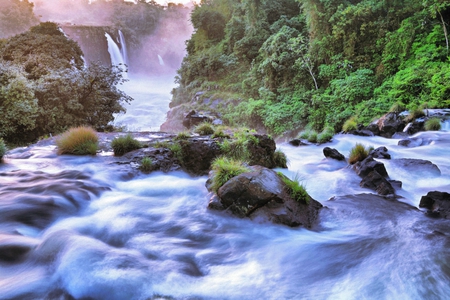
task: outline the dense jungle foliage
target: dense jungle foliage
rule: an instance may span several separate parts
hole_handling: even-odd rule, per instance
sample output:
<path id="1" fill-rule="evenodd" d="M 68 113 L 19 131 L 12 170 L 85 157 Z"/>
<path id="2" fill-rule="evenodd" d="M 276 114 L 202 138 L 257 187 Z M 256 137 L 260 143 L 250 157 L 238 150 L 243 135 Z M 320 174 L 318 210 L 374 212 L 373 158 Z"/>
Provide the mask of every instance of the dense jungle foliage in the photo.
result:
<path id="1" fill-rule="evenodd" d="M 450 107 L 450 74 L 448 34 L 447 30 L 450 19 L 450 2 L 445 0 L 268 0 L 204 0 L 192 11 L 191 20 L 196 32 L 186 44 L 188 53 L 183 62 L 176 79 L 179 86 L 173 90 L 172 106 L 183 104 L 200 109 L 212 110 L 205 105 L 207 99 L 221 99 L 216 109 L 230 125 L 243 124 L 254 127 L 262 125 L 270 132 L 278 135 L 293 129 L 307 127 L 317 130 L 332 127 L 337 132 L 349 118 L 365 124 L 385 113 L 393 106 L 412 110 L 422 107 Z"/>

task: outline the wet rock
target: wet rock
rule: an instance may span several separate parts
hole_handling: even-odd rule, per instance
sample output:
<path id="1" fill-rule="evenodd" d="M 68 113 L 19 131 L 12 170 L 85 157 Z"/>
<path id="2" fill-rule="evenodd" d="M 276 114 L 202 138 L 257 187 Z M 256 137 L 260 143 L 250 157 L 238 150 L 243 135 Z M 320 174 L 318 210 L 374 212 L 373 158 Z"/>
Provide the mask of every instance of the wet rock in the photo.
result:
<path id="1" fill-rule="evenodd" d="M 374 122 L 368 125 L 368 126 L 364 129 L 373 133 L 373 135 L 379 135 L 380 133 L 380 131 L 377 123 L 379 121 Z"/>
<path id="2" fill-rule="evenodd" d="M 420 201 L 419 207 L 425 208 L 428 210 L 427 213 L 429 216 L 441 218 L 450 219 L 450 193 L 437 191 L 433 191 L 422 197 Z"/>
<path id="3" fill-rule="evenodd" d="M 421 146 L 423 141 L 421 138 L 406 138 L 408 139 L 403 139 L 398 142 L 399 147 L 400 146 L 407 147 L 411 148 Z"/>
<path id="4" fill-rule="evenodd" d="M 394 159 L 390 161 L 396 166 L 404 169 L 409 172 L 412 176 L 429 177 L 437 177 L 441 175 L 440 169 L 434 164 L 430 161 L 427 160 L 417 159 L 401 158 L 403 159 Z"/>
<path id="5" fill-rule="evenodd" d="M 184 170 L 191 174 L 196 175 L 207 175 L 211 167 L 211 164 L 214 159 L 221 155 L 220 145 L 216 141 L 209 139 L 189 139 L 187 140 L 183 140 L 179 142 L 181 146 L 181 164 Z"/>
<path id="6" fill-rule="evenodd" d="M 353 130 L 348 133 L 359 136 L 374 136 L 374 133 L 370 130 L 365 129 L 362 129 L 358 130 Z"/>
<path id="7" fill-rule="evenodd" d="M 382 146 L 375 149 L 370 152 L 369 155 L 370 156 L 374 158 L 385 159 L 391 159 L 391 155 L 388 153 L 388 149 L 386 147 Z"/>
<path id="8" fill-rule="evenodd" d="M 340 161 L 344 161 L 345 159 L 344 155 L 343 155 L 336 149 L 328 147 L 326 147 L 323 149 L 323 153 L 325 157 L 335 159 Z"/>
<path id="9" fill-rule="evenodd" d="M 404 129 L 405 125 L 404 121 L 400 118 L 398 114 L 393 112 L 390 112 L 385 115 L 381 118 L 379 119 L 377 124 L 379 129 L 379 135 L 387 138 L 391 138 L 396 132 L 400 132 Z"/>
<path id="10" fill-rule="evenodd" d="M 300 139 L 293 139 L 288 142 L 291 145 L 296 147 L 301 146 L 309 145 L 309 143 L 306 143 Z"/>
<path id="11" fill-rule="evenodd" d="M 424 131 L 424 120 L 414 120 L 416 121 L 407 124 L 403 131 L 409 135 L 412 135 L 421 131 Z"/>
<path id="12" fill-rule="evenodd" d="M 386 196 L 387 195 L 395 195 L 395 190 L 392 186 L 390 182 L 376 171 L 372 171 L 366 175 L 362 180 L 360 183 L 361 188 L 362 187 L 367 188 L 374 190 L 380 195 Z"/>
<path id="13" fill-rule="evenodd" d="M 275 162 L 273 158 L 274 158 L 274 154 L 276 149 L 276 143 L 272 138 L 267 135 L 253 134 L 254 138 L 255 139 L 251 139 L 247 146 L 247 148 L 250 154 L 250 158 L 249 165 L 258 165 L 263 166 L 268 168 L 272 168 L 277 167 Z M 251 141 L 257 141 L 256 143 Z"/>
<path id="14" fill-rule="evenodd" d="M 188 129 L 192 128 L 203 122 L 210 121 L 212 120 L 207 116 L 199 113 L 198 113 L 194 110 L 192 110 L 185 116 L 182 122 L 183 126 Z"/>
<path id="15" fill-rule="evenodd" d="M 309 202 L 307 203 L 296 201 L 289 195 L 285 184 L 277 174 L 272 170 L 259 166 L 253 166 L 251 172 L 241 174 L 232 178 L 219 189 L 217 194 L 221 204 L 226 210 L 239 217 L 247 217 L 259 222 L 270 222 L 287 225 L 293 227 L 297 226 L 312 227 L 317 220 L 318 212 L 322 206 L 320 203 L 309 197 Z"/>
<path id="16" fill-rule="evenodd" d="M 367 158 L 362 161 L 355 164 L 354 163 L 354 168 L 357 174 L 358 175 L 363 178 L 373 171 L 375 171 L 379 174 L 384 177 L 388 177 L 388 174 L 384 165 L 384 164 L 380 162 L 375 160 L 370 156 L 367 157 Z"/>
<path id="17" fill-rule="evenodd" d="M 185 107 L 180 105 L 181 106 L 176 106 L 170 109 L 167 114 L 166 121 L 160 126 L 160 130 L 164 132 L 177 132 L 185 130 L 183 123 L 184 116 L 185 116 L 187 112 Z"/>

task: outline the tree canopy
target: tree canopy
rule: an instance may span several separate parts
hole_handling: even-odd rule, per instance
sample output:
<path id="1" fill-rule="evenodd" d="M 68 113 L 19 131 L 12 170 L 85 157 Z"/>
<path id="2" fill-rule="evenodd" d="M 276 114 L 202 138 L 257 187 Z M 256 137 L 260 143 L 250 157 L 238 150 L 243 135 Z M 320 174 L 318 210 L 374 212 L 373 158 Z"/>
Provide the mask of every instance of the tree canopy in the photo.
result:
<path id="1" fill-rule="evenodd" d="M 407 0 L 385 1 L 363 0 L 285 0 L 281 1 L 259 0 L 210 0 L 201 2 L 192 13 L 192 21 L 196 30 L 187 44 L 188 53 L 178 72 L 178 86 L 173 92 L 173 105 L 190 101 L 197 92 L 203 91 L 202 97 L 213 97 L 222 100 L 218 110 L 230 124 L 243 124 L 254 126 L 261 122 L 271 133 L 280 134 L 291 129 L 309 126 L 317 130 L 329 127 L 340 130 L 343 123 L 351 117 L 362 123 L 366 123 L 386 112 L 394 104 L 399 102 L 411 110 L 421 107 L 448 107 L 450 103 L 450 84 L 448 80 L 449 58 L 448 25 L 450 21 L 450 2 L 439 0 Z M 209 27 L 204 24 L 208 18 L 214 18 Z"/>

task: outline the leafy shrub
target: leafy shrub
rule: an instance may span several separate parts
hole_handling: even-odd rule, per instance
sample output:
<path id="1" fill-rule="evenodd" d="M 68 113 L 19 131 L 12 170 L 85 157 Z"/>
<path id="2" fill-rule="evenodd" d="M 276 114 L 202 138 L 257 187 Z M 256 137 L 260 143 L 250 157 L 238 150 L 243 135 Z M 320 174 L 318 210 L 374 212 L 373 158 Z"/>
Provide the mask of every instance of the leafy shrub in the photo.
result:
<path id="1" fill-rule="evenodd" d="M 356 162 L 364 160 L 366 158 L 373 147 L 366 147 L 363 145 L 359 143 L 358 143 L 350 150 L 349 159 L 349 163 L 352 164 L 356 163 Z"/>
<path id="2" fill-rule="evenodd" d="M 215 131 L 213 126 L 211 123 L 207 122 L 203 122 L 201 123 L 195 127 L 194 132 L 199 134 L 202 135 L 209 135 L 214 134 Z"/>
<path id="3" fill-rule="evenodd" d="M 153 167 L 153 163 L 150 157 L 144 157 L 141 161 L 141 165 L 139 167 L 140 170 L 144 172 L 149 172 L 151 171 Z"/>
<path id="4" fill-rule="evenodd" d="M 85 154 L 95 155 L 98 148 L 98 138 L 97 134 L 95 130 L 89 127 L 85 127 L 81 126 L 81 127 L 72 128 L 65 132 L 56 140 L 56 144 L 58 148 L 58 154 L 64 154 L 87 155 Z"/>
<path id="5" fill-rule="evenodd" d="M 128 152 L 138 149 L 142 148 L 142 144 L 137 140 L 133 138 L 134 137 L 130 134 L 126 134 L 128 135 L 118 137 L 114 139 L 111 143 L 114 153 L 115 156 L 120 156 Z"/>
<path id="6" fill-rule="evenodd" d="M 280 150 L 276 150 L 273 157 L 276 167 L 287 168 L 287 166 L 288 160 L 286 155 Z"/>
<path id="7" fill-rule="evenodd" d="M 317 137 L 317 142 L 320 143 L 325 143 L 330 141 L 334 135 L 334 131 L 332 127 L 326 127 Z"/>
<path id="8" fill-rule="evenodd" d="M 345 132 L 347 132 L 358 129 L 357 128 L 357 122 L 355 118 L 353 117 L 344 122 L 342 129 Z"/>
<path id="9" fill-rule="evenodd" d="M 0 160 L 2 159 L 5 154 L 7 150 L 6 146 L 3 139 L 0 138 Z"/>
<path id="10" fill-rule="evenodd" d="M 191 137 L 190 133 L 186 131 L 182 131 L 180 132 L 179 132 L 175 138 L 175 140 L 183 140 L 187 139 Z"/>
<path id="11" fill-rule="evenodd" d="M 439 118 L 431 118 L 427 120 L 424 125 L 426 131 L 437 131 L 441 129 L 441 125 L 440 120 Z"/>
<path id="12" fill-rule="evenodd" d="M 290 194 L 292 198 L 298 202 L 302 202 L 308 204 L 309 204 L 310 200 L 310 197 L 307 192 L 304 185 L 300 182 L 298 174 L 291 180 L 283 174 L 281 172 L 277 172 L 278 175 L 282 180 L 285 184 L 289 194 Z"/>
<path id="13" fill-rule="evenodd" d="M 220 187 L 224 185 L 227 181 L 236 176 L 243 173 L 251 171 L 245 165 L 243 161 L 231 159 L 226 157 L 219 157 L 214 160 L 212 164 L 213 175 L 212 178 L 212 187 L 213 191 L 217 192 Z"/>

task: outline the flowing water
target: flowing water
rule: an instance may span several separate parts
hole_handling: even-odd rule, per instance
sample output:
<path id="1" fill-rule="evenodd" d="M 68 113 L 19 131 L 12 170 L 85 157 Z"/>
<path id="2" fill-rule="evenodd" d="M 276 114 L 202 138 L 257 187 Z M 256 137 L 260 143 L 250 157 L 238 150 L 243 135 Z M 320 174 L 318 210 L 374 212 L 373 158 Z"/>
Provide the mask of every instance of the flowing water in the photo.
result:
<path id="1" fill-rule="evenodd" d="M 289 157 L 289 169 L 281 171 L 292 178 L 298 176 L 312 196 L 325 206 L 320 213 L 319 225 L 311 230 L 268 224 L 261 224 L 206 209 L 209 198 L 205 185 L 206 177 L 191 177 L 183 172 L 142 174 L 132 177 L 127 167 L 116 164 L 108 153 L 94 157 L 57 156 L 54 144 L 45 141 L 29 147 L 10 150 L 0 167 L 0 299 L 444 299 L 450 295 L 450 221 L 427 218 L 418 208 L 420 197 L 433 190 L 450 192 L 450 131 L 418 133 L 430 145 L 413 148 L 397 147 L 398 140 L 375 137 L 366 138 L 339 134 L 328 145 L 295 147 L 285 144 L 278 145 Z M 358 186 L 360 179 L 346 163 L 324 158 L 321 150 L 326 146 L 333 147 L 346 155 L 356 142 L 376 147 L 386 146 L 393 158 L 420 158 L 430 160 L 440 168 L 442 176 L 434 176 L 419 169 L 405 169 L 388 160 L 383 160 L 390 177 L 403 182 L 403 188 L 397 191 L 402 201 L 390 201 L 371 195 L 371 191 Z M 125 87 L 136 100 L 117 121 L 133 130 L 155 130 L 163 122 L 169 101 L 165 80 L 142 79 L 129 82 Z"/>

